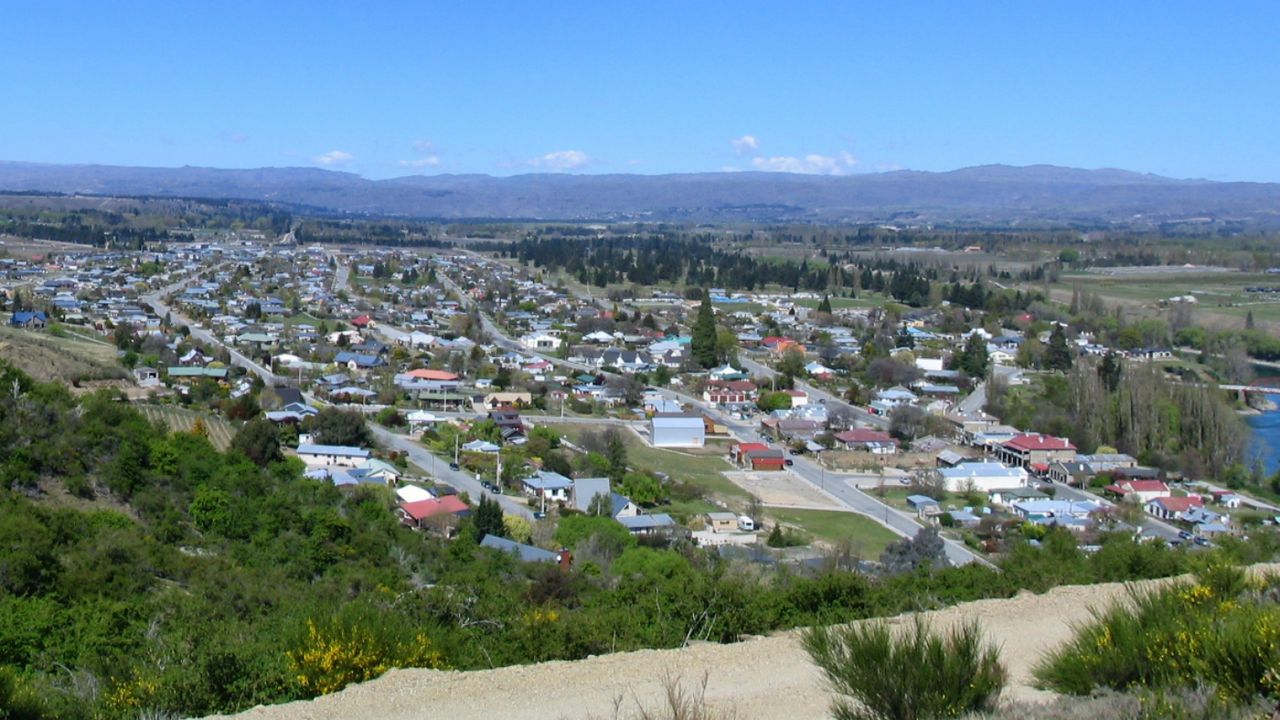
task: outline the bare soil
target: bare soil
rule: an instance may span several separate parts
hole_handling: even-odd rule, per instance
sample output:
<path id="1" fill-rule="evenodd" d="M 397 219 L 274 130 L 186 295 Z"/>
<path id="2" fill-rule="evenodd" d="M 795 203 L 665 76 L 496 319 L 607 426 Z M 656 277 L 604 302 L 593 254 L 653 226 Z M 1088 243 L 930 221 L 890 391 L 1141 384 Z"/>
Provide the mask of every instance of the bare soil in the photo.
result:
<path id="1" fill-rule="evenodd" d="M 625 717 L 639 704 L 647 708 L 659 708 L 664 678 L 675 677 L 692 688 L 707 674 L 706 701 L 711 707 L 741 720 L 785 718 L 812 719 L 827 718 L 831 697 L 820 674 L 800 645 L 797 630 L 729 645 L 699 644 L 680 649 L 619 653 L 571 662 L 553 662 L 469 672 L 394 670 L 377 679 L 316 700 L 255 708 L 235 716 L 247 720 L 302 720 L 451 718 L 461 720 L 500 718 L 507 720 L 613 718 L 615 699 L 622 698 Z M 1099 608 L 1126 597 L 1126 585 L 1116 583 L 1087 586 L 1064 586 L 1040 595 L 1024 593 L 1011 599 L 978 601 L 924 614 L 938 628 L 976 619 L 1000 649 L 1012 677 L 1005 697 L 1034 703 L 1054 696 L 1032 686 L 1031 669 L 1045 652 L 1070 638 L 1073 627 L 1090 619 L 1090 608 Z M 1135 585 L 1150 587 L 1164 581 L 1149 581 Z M 901 624 L 908 615 L 889 620 Z M 1261 566 L 1274 572 L 1280 566 Z"/>

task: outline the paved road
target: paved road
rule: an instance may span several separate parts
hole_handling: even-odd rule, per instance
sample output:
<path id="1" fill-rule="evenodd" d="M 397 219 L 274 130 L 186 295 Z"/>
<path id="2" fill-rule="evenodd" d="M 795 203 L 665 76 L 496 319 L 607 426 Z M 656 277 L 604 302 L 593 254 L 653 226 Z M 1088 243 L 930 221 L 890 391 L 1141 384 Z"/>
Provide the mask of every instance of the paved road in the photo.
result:
<path id="1" fill-rule="evenodd" d="M 533 511 L 520 499 L 509 496 L 494 496 L 482 487 L 479 481 L 470 473 L 452 470 L 447 460 L 437 458 L 417 441 L 407 436 L 394 433 L 376 424 L 369 424 L 376 439 L 385 447 L 406 453 L 411 462 L 429 473 L 435 478 L 469 494 L 473 501 L 478 500 L 482 494 L 489 495 L 496 498 L 505 512 L 532 519 Z"/>

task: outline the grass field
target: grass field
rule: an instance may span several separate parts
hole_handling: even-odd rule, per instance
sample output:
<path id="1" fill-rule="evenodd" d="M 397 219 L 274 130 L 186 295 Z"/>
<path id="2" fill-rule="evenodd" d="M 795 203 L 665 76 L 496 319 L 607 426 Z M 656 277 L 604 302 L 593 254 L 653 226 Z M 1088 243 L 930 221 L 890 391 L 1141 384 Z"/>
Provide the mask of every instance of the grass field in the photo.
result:
<path id="1" fill-rule="evenodd" d="M 839 297 L 831 297 L 830 302 L 833 310 L 852 308 L 869 308 L 880 307 L 895 301 L 888 296 L 867 292 L 863 292 L 857 298 Z M 816 309 L 821 303 L 821 299 L 802 299 L 794 301 L 796 305 Z"/>
<path id="2" fill-rule="evenodd" d="M 897 534 L 866 516 L 857 513 L 840 511 L 766 508 L 765 514 L 780 523 L 797 527 L 819 540 L 830 543 L 849 541 L 863 558 L 877 558 L 887 545 L 899 539 Z"/>
<path id="3" fill-rule="evenodd" d="M 127 378 L 127 372 L 118 364 L 116 349 L 113 345 L 71 337 L 58 337 L 46 331 L 32 331 L 0 326 L 0 356 L 33 377 L 44 381 L 59 380 L 69 382 Z"/>
<path id="4" fill-rule="evenodd" d="M 1167 309 L 1159 307 L 1158 302 L 1176 296 L 1192 295 L 1198 300 L 1192 307 L 1192 316 L 1199 323 L 1211 327 L 1223 321 L 1229 327 L 1242 327 L 1246 316 L 1252 311 L 1256 323 L 1273 331 L 1280 331 L 1280 293 L 1248 293 L 1245 288 L 1255 286 L 1280 287 L 1280 277 L 1255 273 L 1220 272 L 1216 273 L 1187 273 L 1141 274 L 1111 276 L 1092 273 L 1080 273 L 1062 276 L 1059 282 L 1050 287 L 1052 300 L 1069 303 L 1074 286 L 1099 295 L 1105 302 L 1139 310 L 1148 315 L 1166 315 Z"/>
<path id="5" fill-rule="evenodd" d="M 666 473 L 674 480 L 690 483 L 725 501 L 744 502 L 749 495 L 721 473 L 734 468 L 724 459 L 721 448 L 711 447 L 699 452 L 695 451 L 687 452 L 650 447 L 631 431 L 623 431 L 622 436 L 626 444 L 628 461 L 631 466 L 638 469 Z M 602 431 L 602 427 L 586 425 L 557 426 L 572 442 L 579 443 L 585 431 Z"/>
<path id="6" fill-rule="evenodd" d="M 222 418 L 206 413 L 170 405 L 140 404 L 136 408 L 150 421 L 162 423 L 175 432 L 190 432 L 198 418 L 203 420 L 210 442 L 220 451 L 227 450 L 236 431 L 229 422 Z"/>

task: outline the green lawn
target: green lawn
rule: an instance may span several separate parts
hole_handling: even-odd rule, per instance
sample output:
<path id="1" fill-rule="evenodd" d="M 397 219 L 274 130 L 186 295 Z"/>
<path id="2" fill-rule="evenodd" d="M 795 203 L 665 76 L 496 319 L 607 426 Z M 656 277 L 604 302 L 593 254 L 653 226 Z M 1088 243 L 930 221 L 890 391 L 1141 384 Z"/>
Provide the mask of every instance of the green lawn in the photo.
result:
<path id="1" fill-rule="evenodd" d="M 887 545 L 899 539 L 897 534 L 873 520 L 859 513 L 825 510 L 782 509 L 769 507 L 764 512 L 777 522 L 797 527 L 817 539 L 831 543 L 850 540 L 861 555 L 867 558 L 878 557 Z"/>
<path id="2" fill-rule="evenodd" d="M 734 468 L 724 459 L 720 448 L 710 448 L 700 452 L 687 452 L 650 447 L 628 429 L 621 433 L 627 448 L 628 463 L 634 468 L 665 473 L 674 480 L 691 483 L 709 494 L 717 496 L 724 500 L 741 502 L 748 499 L 748 494 L 721 473 Z M 579 442 L 584 432 L 603 430 L 599 426 L 576 425 L 559 425 L 555 427 L 575 443 Z"/>
<path id="3" fill-rule="evenodd" d="M 894 301 L 887 296 L 866 292 L 855 298 L 839 297 L 830 297 L 830 302 L 833 310 L 852 308 L 868 308 L 879 307 Z M 794 301 L 796 305 L 816 309 L 821 303 L 821 299 L 803 299 Z"/>

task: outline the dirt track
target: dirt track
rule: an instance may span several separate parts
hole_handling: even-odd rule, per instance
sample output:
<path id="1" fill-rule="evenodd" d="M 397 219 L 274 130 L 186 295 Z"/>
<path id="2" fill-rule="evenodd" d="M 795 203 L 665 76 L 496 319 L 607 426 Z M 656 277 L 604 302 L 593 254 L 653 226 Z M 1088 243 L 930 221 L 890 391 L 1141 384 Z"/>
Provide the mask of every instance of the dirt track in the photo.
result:
<path id="1" fill-rule="evenodd" d="M 258 720 L 323 720 L 353 718 L 400 720 L 424 718 L 478 719 L 501 718 L 507 720 L 613 718 L 614 698 L 624 697 L 624 716 L 639 703 L 657 708 L 665 675 L 681 676 L 688 687 L 709 672 L 706 697 L 712 706 L 730 713 L 739 720 L 786 718 L 826 718 L 830 699 L 820 675 L 798 643 L 796 633 L 790 632 L 730 645 L 702 644 L 682 649 L 621 653 L 571 662 L 555 662 L 471 672 L 396 670 L 378 679 L 313 701 L 255 708 L 234 717 Z M 1123 584 L 1060 587 L 1041 596 L 1025 593 L 1008 600 L 979 601 L 925 614 L 940 628 L 959 621 L 977 620 L 999 646 L 1012 678 L 1006 697 L 1032 701 L 1049 695 L 1031 687 L 1030 669 L 1044 651 L 1069 638 L 1073 625 L 1088 620 L 1090 607 L 1104 605 L 1125 595 Z"/>

